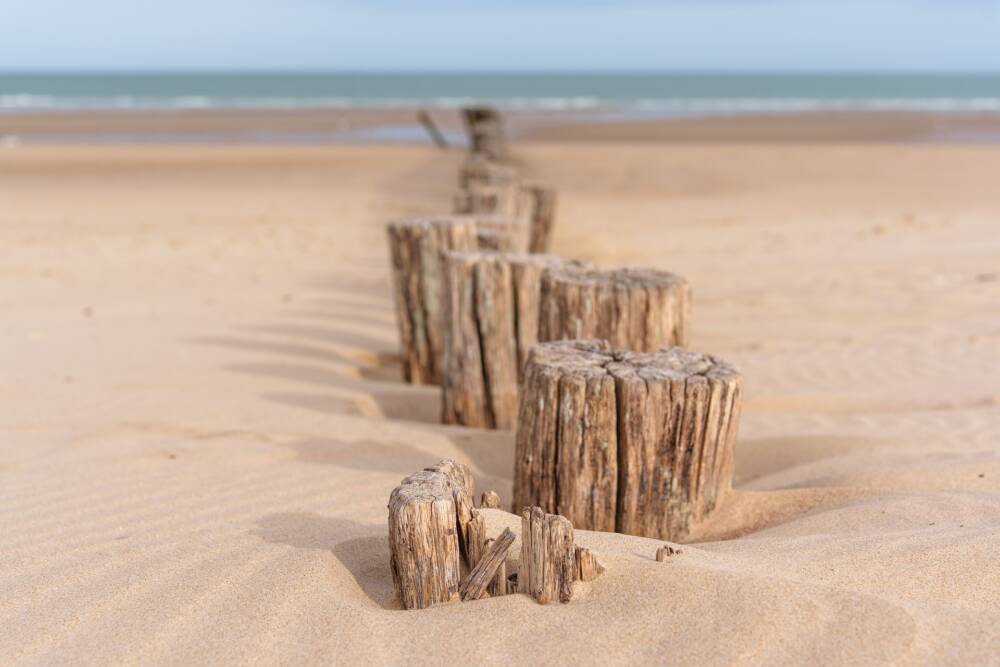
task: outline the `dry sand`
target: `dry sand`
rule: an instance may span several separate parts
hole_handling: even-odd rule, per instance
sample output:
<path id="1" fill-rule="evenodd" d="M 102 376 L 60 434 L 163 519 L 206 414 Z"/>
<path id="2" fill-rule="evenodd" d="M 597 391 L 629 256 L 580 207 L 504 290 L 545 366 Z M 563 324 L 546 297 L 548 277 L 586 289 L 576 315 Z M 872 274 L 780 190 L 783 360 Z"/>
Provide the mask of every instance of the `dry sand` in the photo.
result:
<path id="1" fill-rule="evenodd" d="M 736 490 L 700 540 L 666 563 L 654 562 L 655 541 L 579 531 L 577 541 L 596 550 L 609 571 L 592 584 L 579 584 L 572 605 L 543 607 L 519 595 L 416 612 L 401 612 L 393 598 L 386 538 L 386 500 L 402 476 L 446 456 L 472 465 L 479 485 L 511 498 L 512 435 L 438 426 L 438 392 L 400 383 L 382 227 L 387 218 L 447 207 L 459 155 L 419 147 L 241 148 L 28 148 L 0 151 L 0 401 L 0 661 L 6 664 L 703 664 L 980 664 L 1000 661 L 1000 188 L 1000 149 L 991 147 L 785 144 L 677 146 L 604 143 L 524 145 L 518 151 L 527 171 L 558 186 L 562 198 L 556 251 L 605 264 L 642 263 L 678 271 L 695 285 L 693 347 L 730 358 L 746 373 L 746 404 L 738 449 Z M 491 510 L 491 534 L 514 518 Z"/>

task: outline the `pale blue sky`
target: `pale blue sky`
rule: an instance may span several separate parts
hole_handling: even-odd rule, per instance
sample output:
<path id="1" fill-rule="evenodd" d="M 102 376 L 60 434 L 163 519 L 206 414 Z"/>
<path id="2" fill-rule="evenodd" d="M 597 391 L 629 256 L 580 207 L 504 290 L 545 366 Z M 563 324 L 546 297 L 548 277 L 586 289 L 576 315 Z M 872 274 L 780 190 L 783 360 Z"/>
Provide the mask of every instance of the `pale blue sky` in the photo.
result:
<path id="1" fill-rule="evenodd" d="M 819 70 L 1000 71 L 1000 0 L 736 0 L 612 1 L 507 0 L 503 1 L 307 0 L 0 0 L 0 70 L 43 69 L 286 69 L 388 70 L 436 69 L 567 70 L 620 69 L 689 70 Z"/>

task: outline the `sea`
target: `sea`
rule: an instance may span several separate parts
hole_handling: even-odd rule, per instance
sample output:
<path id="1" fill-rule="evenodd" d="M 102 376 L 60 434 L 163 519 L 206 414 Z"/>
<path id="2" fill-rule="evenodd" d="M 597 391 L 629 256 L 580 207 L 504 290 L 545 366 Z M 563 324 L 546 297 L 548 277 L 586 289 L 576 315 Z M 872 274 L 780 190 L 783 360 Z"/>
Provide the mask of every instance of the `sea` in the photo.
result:
<path id="1" fill-rule="evenodd" d="M 822 111 L 1000 112 L 1000 74 L 819 74 L 521 73 L 198 73 L 172 72 L 142 73 L 77 72 L 73 73 L 0 73 L 0 113 L 87 110 L 287 109 L 343 108 L 453 108 L 475 103 L 491 104 L 504 109 L 550 111 L 574 110 L 636 116 L 675 116 Z"/>

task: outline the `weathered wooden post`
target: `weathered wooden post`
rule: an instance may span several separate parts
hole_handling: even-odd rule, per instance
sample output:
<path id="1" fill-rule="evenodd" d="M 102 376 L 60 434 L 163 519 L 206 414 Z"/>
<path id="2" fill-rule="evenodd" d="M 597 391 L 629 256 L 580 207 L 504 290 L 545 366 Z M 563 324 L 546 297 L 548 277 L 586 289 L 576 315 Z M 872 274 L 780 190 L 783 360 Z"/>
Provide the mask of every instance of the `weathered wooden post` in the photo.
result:
<path id="1" fill-rule="evenodd" d="M 463 108 L 461 112 L 469 139 L 469 148 L 470 152 L 483 155 L 491 159 L 501 161 L 506 158 L 506 141 L 501 114 L 495 108 L 481 106 Z"/>
<path id="2" fill-rule="evenodd" d="M 532 346 L 537 342 L 540 287 L 543 273 L 548 268 L 561 265 L 565 261 L 546 255 L 504 254 L 484 252 L 453 252 L 446 255 L 445 294 L 445 335 L 442 392 L 442 422 L 481 428 L 513 429 L 517 421 L 518 405 L 518 385 L 522 367 Z"/>
<path id="3" fill-rule="evenodd" d="M 545 510 L 566 516 L 575 526 L 591 530 L 612 531 L 676 541 L 684 539 L 695 525 L 707 518 L 732 482 L 734 448 L 740 412 L 741 378 L 734 368 L 720 359 L 674 347 L 654 352 L 614 352 L 605 340 L 539 343 L 532 351 L 523 374 L 515 452 L 514 507 L 537 505 Z"/>
<path id="4" fill-rule="evenodd" d="M 522 191 L 527 200 L 527 207 L 529 218 L 530 237 L 528 243 L 528 251 L 534 253 L 544 253 L 549 252 L 551 245 L 551 239 L 555 220 L 557 196 L 554 189 L 535 184 L 523 186 Z"/>
<path id="5" fill-rule="evenodd" d="M 495 161 L 481 154 L 471 153 L 465 159 L 459 169 L 459 177 L 458 182 L 460 189 L 466 189 L 478 185 L 503 185 L 520 186 L 520 175 L 518 169 L 514 166 Z"/>
<path id="6" fill-rule="evenodd" d="M 574 543 L 573 526 L 565 517 L 546 513 L 538 507 L 527 507 L 522 511 L 521 532 L 521 557 L 517 579 L 519 592 L 529 595 L 542 605 L 554 602 L 568 603 L 572 596 L 572 584 L 577 578 Z"/>
<path id="7" fill-rule="evenodd" d="M 478 248 L 478 231 L 475 221 L 444 217 L 402 220 L 390 223 L 387 228 L 392 266 L 397 319 L 400 335 L 401 355 L 404 380 L 416 384 L 436 384 L 441 382 L 443 362 L 444 331 L 443 308 L 444 252 L 454 250 L 472 251 Z"/>
<path id="8" fill-rule="evenodd" d="M 691 290 L 686 280 L 668 272 L 643 268 L 628 268 L 604 270 L 578 266 L 561 266 L 547 271 L 542 282 L 541 318 L 539 340 L 546 341 L 569 339 L 607 339 L 615 350 L 651 351 L 670 346 L 687 345 L 691 303 Z"/>
<path id="9" fill-rule="evenodd" d="M 468 467 L 450 460 L 445 460 L 405 478 L 390 496 L 388 521 L 391 570 L 395 587 L 406 609 L 420 608 L 460 600 L 461 556 L 468 525 L 472 518 L 472 502 L 474 483 Z"/>
<path id="10" fill-rule="evenodd" d="M 455 194 L 453 201 L 453 209 L 456 214 L 490 214 L 514 220 L 522 218 L 523 208 L 522 204 L 523 200 L 520 188 L 514 185 L 500 184 L 482 184 L 476 183 Z M 528 226 L 525 222 L 521 222 L 527 232 Z M 528 246 L 525 239 L 525 248 Z"/>

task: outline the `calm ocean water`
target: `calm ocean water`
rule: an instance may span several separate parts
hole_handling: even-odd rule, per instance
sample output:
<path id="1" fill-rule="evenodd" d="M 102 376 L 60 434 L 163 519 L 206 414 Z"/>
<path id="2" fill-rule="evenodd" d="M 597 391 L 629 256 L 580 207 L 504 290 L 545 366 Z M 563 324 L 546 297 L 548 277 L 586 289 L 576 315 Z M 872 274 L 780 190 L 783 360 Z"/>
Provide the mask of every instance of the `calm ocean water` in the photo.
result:
<path id="1" fill-rule="evenodd" d="M 456 107 L 477 101 L 507 108 L 543 110 L 603 110 L 661 115 L 839 110 L 1000 111 L 1000 75 L 875 75 L 557 74 L 210 74 L 167 73 L 147 74 L 0 74 L 0 112 L 91 109 L 147 109 L 381 107 Z"/>

